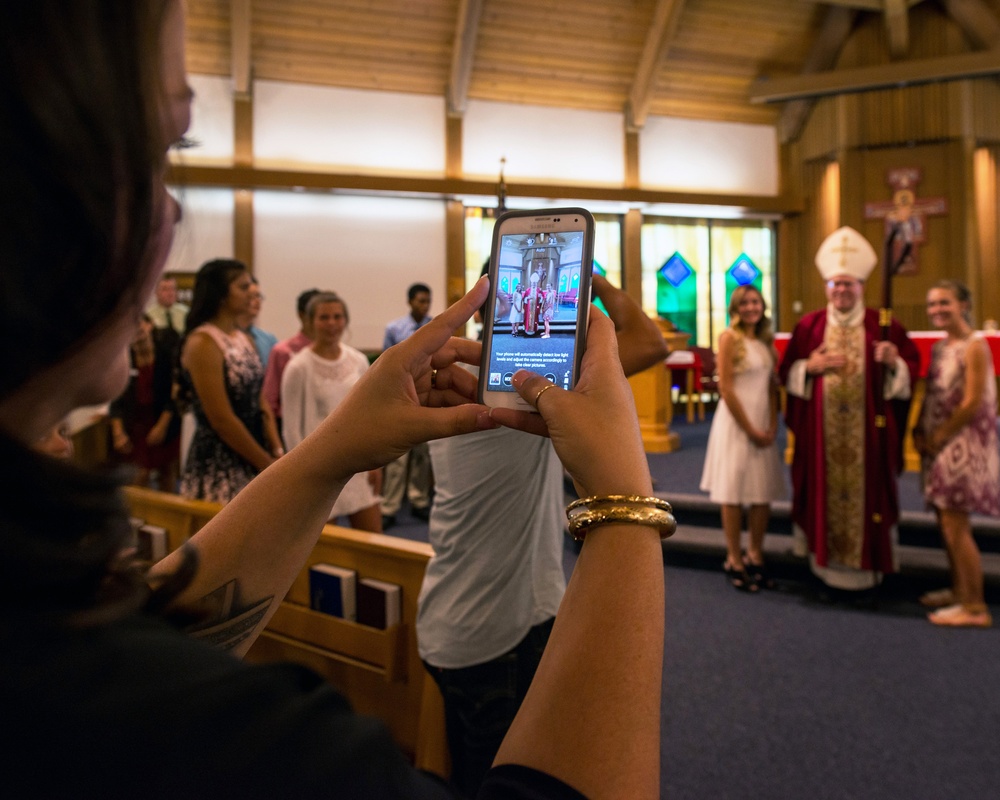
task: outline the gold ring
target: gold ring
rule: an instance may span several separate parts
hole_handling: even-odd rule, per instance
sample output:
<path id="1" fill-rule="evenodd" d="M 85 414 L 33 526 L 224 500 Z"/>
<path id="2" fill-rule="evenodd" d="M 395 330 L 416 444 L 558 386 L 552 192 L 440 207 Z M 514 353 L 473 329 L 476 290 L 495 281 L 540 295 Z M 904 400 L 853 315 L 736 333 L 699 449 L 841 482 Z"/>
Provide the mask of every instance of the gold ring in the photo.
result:
<path id="1" fill-rule="evenodd" d="M 540 396 L 546 391 L 553 388 L 557 387 L 553 384 L 549 383 L 540 389 L 535 395 L 533 403 L 536 408 L 537 409 Z"/>
<path id="2" fill-rule="evenodd" d="M 437 387 L 437 379 L 438 369 L 432 369 L 431 374 L 431 387 L 435 390 Z"/>

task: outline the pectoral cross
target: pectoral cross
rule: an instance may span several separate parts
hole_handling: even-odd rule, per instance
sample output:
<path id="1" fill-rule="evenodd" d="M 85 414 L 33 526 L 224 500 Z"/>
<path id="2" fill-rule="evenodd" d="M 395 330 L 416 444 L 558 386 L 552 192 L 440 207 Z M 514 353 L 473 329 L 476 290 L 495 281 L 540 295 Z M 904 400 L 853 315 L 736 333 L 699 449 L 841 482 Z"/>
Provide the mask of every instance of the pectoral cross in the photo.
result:
<path id="1" fill-rule="evenodd" d="M 832 248 L 832 252 L 840 254 L 840 262 L 839 266 L 844 267 L 847 265 L 848 254 L 852 252 L 857 252 L 857 248 L 853 248 L 849 247 L 849 235 L 845 233 L 843 236 L 842 244 L 838 247 Z"/>

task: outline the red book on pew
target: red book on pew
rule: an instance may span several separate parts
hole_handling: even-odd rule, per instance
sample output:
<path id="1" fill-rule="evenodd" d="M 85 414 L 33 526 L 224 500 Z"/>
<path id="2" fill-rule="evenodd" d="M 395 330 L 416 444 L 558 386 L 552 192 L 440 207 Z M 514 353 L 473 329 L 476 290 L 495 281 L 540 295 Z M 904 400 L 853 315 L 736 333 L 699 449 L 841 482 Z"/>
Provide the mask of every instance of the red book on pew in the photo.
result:
<path id="1" fill-rule="evenodd" d="M 369 578 L 359 580 L 357 591 L 357 621 L 361 624 L 376 628 L 383 629 L 399 624 L 401 619 L 401 587 L 396 584 Z"/>

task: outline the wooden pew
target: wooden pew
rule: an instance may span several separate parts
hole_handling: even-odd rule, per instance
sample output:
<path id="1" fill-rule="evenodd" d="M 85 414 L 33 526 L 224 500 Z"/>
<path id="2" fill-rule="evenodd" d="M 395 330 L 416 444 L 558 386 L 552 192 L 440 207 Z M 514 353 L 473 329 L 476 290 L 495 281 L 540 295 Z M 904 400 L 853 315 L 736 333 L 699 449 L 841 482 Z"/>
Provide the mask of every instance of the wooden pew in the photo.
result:
<path id="1" fill-rule="evenodd" d="M 447 777 L 450 768 L 445 735 L 443 702 L 436 684 L 423 668 L 417 650 L 415 628 L 417 599 L 426 565 L 433 552 L 428 544 L 327 525 L 307 562 L 279 608 L 245 658 L 250 662 L 291 661 L 311 667 L 347 696 L 357 712 L 382 719 L 397 743 L 418 767 Z M 402 623 L 387 630 L 374 629 L 310 610 L 308 567 L 323 562 L 354 569 L 360 578 L 371 577 L 402 586 Z M 167 529 L 170 550 L 180 546 L 222 508 L 217 504 L 187 500 L 178 496 L 130 486 L 125 490 L 132 515 Z"/>

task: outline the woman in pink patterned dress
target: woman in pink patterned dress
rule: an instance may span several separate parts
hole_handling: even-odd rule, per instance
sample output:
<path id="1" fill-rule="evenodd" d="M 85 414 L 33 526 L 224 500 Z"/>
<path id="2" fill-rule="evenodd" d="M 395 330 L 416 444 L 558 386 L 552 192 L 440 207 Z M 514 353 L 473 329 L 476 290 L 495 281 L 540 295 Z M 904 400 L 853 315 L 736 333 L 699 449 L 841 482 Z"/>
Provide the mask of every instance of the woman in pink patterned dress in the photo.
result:
<path id="1" fill-rule="evenodd" d="M 931 622 L 940 626 L 989 627 L 993 621 L 984 600 L 981 558 L 970 525 L 970 513 L 1000 516 L 1000 451 L 998 447 L 996 404 L 997 396 L 991 352 L 984 339 L 973 331 L 969 318 L 970 292 L 963 284 L 953 281 L 941 281 L 929 290 L 926 310 L 932 325 L 948 335 L 934 345 L 927 380 L 927 393 L 914 434 L 914 445 L 922 457 L 922 481 L 926 502 L 936 510 L 951 566 L 952 587 L 928 593 L 921 597 L 922 604 L 937 609 L 928 615 Z"/>

